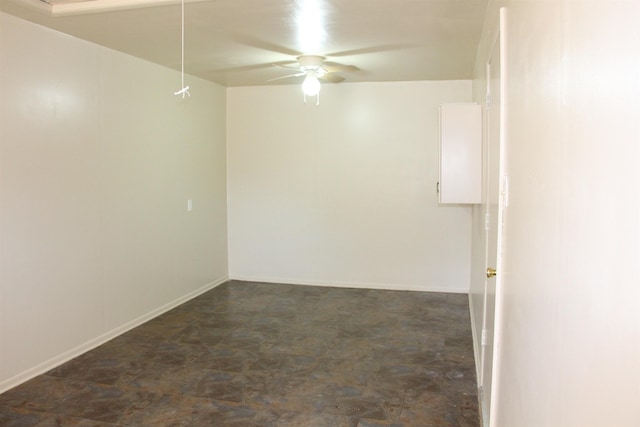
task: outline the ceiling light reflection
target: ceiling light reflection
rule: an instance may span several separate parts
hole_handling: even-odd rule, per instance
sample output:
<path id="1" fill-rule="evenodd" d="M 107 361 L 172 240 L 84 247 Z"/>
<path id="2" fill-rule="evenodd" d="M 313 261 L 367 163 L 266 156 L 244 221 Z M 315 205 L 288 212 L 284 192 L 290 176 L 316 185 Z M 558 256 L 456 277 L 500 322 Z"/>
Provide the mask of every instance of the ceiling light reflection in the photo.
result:
<path id="1" fill-rule="evenodd" d="M 301 51 L 305 53 L 316 53 L 321 52 L 327 38 L 326 27 L 326 18 L 328 6 L 324 0 L 298 0 L 295 18 L 295 23 L 297 31 L 297 41 Z"/>

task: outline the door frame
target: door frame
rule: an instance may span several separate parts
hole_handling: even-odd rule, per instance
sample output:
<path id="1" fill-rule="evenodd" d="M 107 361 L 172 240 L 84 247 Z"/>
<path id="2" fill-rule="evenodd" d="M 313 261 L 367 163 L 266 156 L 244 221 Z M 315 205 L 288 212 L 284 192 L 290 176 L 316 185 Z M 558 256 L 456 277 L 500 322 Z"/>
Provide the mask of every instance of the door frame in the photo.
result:
<path id="1" fill-rule="evenodd" d="M 499 11 L 499 19 L 498 30 L 493 39 L 487 56 L 486 69 L 486 97 L 485 104 L 487 111 L 484 121 L 487 127 L 487 151 L 485 155 L 485 161 L 488 166 L 486 174 L 486 185 L 482 212 L 485 217 L 484 267 L 494 267 L 497 273 L 494 279 L 484 278 L 484 286 L 480 362 L 478 383 L 480 396 L 479 397 L 483 427 L 496 427 L 495 415 L 498 402 L 500 352 L 502 331 L 503 275 L 503 248 L 502 239 L 504 219 L 504 210 L 508 205 L 508 178 L 504 174 L 506 131 L 506 111 L 505 106 L 506 82 L 506 8 L 502 7 Z M 492 134 L 490 108 L 495 101 L 492 97 L 491 83 L 494 74 L 491 69 L 496 53 L 499 57 L 499 92 L 498 165 L 490 164 Z M 491 266 L 489 236 L 490 202 L 489 197 L 491 189 L 490 176 L 497 176 L 497 197 L 498 203 L 495 221 L 496 227 L 496 252 L 495 266 Z M 489 299 L 489 280 L 495 280 L 495 294 L 493 304 L 493 313 L 487 313 L 491 307 Z M 486 389 L 487 382 L 485 357 L 492 357 L 488 362 L 491 367 L 489 389 Z M 491 346 L 491 353 L 487 352 L 487 346 Z"/>
<path id="2" fill-rule="evenodd" d="M 490 403 L 490 420 L 489 427 L 497 427 L 496 415 L 499 404 L 499 389 L 502 339 L 504 324 L 503 319 L 504 307 L 504 263 L 505 249 L 503 243 L 503 237 L 505 217 L 509 202 L 509 177 L 505 175 L 506 165 L 506 154 L 508 137 L 507 130 L 507 90 L 508 72 L 507 61 L 508 49 L 507 30 L 508 20 L 506 7 L 501 7 L 499 23 L 500 45 L 500 90 L 501 94 L 500 111 L 500 192 L 498 212 L 498 220 L 500 225 L 498 229 L 498 252 L 496 269 L 498 273 L 496 279 L 495 314 L 492 371 L 492 393 Z"/>

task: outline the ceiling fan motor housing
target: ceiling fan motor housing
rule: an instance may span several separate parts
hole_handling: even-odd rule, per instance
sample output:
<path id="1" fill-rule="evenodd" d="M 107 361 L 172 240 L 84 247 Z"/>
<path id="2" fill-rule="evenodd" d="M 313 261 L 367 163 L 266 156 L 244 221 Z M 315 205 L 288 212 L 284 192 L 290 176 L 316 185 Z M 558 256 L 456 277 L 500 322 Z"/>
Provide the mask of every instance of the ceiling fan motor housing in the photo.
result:
<path id="1" fill-rule="evenodd" d="M 307 70 L 320 71 L 322 67 L 325 57 L 316 55 L 302 55 L 297 58 L 301 68 L 307 71 Z"/>

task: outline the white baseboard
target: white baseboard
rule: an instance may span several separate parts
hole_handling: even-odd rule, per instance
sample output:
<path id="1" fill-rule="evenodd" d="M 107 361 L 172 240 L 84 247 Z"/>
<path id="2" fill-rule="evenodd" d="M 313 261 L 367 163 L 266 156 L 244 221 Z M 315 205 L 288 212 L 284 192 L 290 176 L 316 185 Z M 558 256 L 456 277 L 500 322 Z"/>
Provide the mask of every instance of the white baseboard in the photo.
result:
<path id="1" fill-rule="evenodd" d="M 469 307 L 471 323 L 472 338 L 473 344 L 475 362 L 476 370 L 476 378 L 480 381 L 481 346 L 479 332 L 482 328 L 482 325 L 477 325 L 475 321 L 476 318 L 474 314 L 474 307 L 471 299 L 472 297 L 471 293 L 469 293 Z M 480 326 L 480 329 L 477 327 Z"/>
<path id="2" fill-rule="evenodd" d="M 475 321 L 476 318 L 474 314 L 474 306 L 471 300 L 472 296 L 469 292 L 469 306 L 471 322 L 472 337 L 476 370 L 476 377 L 478 385 L 478 404 L 480 416 L 481 427 L 488 426 L 488 421 L 485 417 L 485 413 L 483 409 L 484 395 L 484 389 L 480 383 L 480 378 L 482 366 L 481 365 L 481 357 L 482 347 L 480 337 L 483 325 L 477 325 Z"/>
<path id="3" fill-rule="evenodd" d="M 298 285 L 321 286 L 348 288 L 373 289 L 386 290 L 418 291 L 427 292 L 454 293 L 467 294 L 469 290 L 466 288 L 454 288 L 431 286 L 403 284 L 374 283 L 354 282 L 331 281 L 313 280 L 309 280 L 290 278 L 258 277 L 250 276 L 234 275 L 229 277 L 232 280 L 256 282 L 289 284 Z"/>
<path id="4" fill-rule="evenodd" d="M 478 404 L 480 419 L 480 427 L 487 427 L 489 426 L 489 422 L 487 414 L 484 409 L 483 404 L 483 403 L 485 399 L 484 393 L 484 389 L 483 387 L 479 387 L 478 396 L 479 406 Z"/>
<path id="5" fill-rule="evenodd" d="M 157 308 L 135 319 L 109 331 L 84 343 L 44 362 L 26 370 L 4 381 L 0 382 L 0 394 L 21 384 L 97 347 L 118 336 L 174 308 L 204 293 L 229 280 L 228 276 L 225 276 L 207 284 L 187 294 Z"/>

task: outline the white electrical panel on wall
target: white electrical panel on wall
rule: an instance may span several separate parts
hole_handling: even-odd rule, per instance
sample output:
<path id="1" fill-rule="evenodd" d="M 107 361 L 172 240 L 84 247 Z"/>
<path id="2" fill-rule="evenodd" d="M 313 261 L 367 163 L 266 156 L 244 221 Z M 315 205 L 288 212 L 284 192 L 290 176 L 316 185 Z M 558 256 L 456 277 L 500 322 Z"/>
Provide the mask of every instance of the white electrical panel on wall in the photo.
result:
<path id="1" fill-rule="evenodd" d="M 443 204 L 472 204 L 481 203 L 482 177 L 482 112 L 480 104 L 470 103 L 455 103 L 440 105 L 440 160 L 438 190 L 439 202 Z"/>

